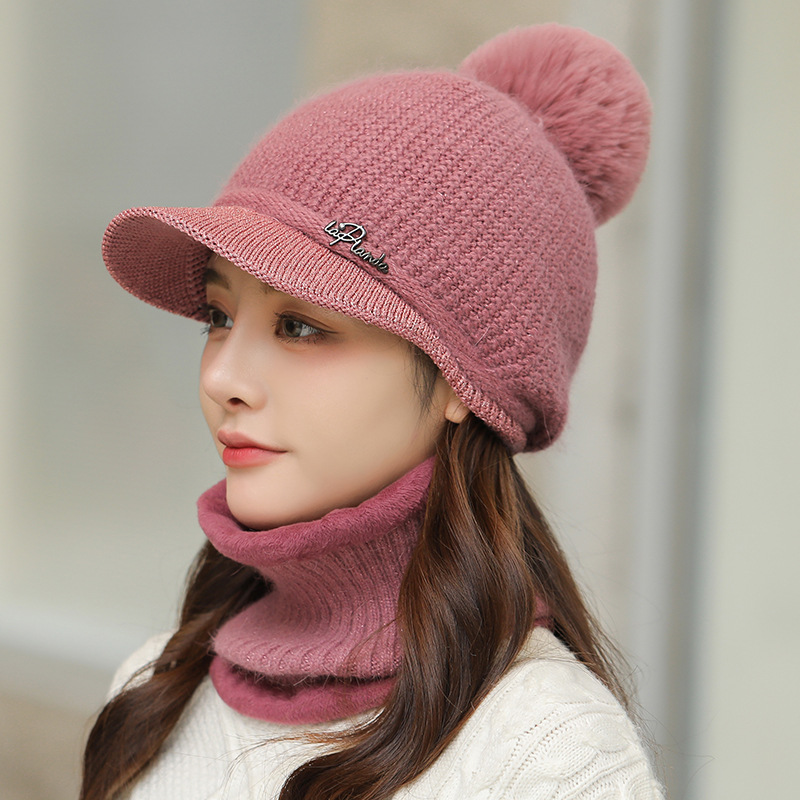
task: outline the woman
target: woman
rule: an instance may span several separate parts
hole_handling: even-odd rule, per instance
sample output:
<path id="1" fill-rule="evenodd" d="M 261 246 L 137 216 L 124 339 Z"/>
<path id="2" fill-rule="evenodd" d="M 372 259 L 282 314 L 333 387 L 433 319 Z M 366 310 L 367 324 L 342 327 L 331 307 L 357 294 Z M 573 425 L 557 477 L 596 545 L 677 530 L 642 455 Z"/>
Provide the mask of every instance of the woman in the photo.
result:
<path id="1" fill-rule="evenodd" d="M 199 798 L 660 797 L 605 644 L 585 606 L 563 556 L 513 463 L 514 453 L 544 448 L 558 436 L 565 422 L 568 385 L 588 335 L 596 271 L 594 228 L 626 205 L 644 169 L 651 112 L 646 90 L 628 61 L 609 44 L 579 30 L 553 25 L 511 31 L 467 57 L 458 72 L 417 72 L 381 75 L 349 84 L 300 106 L 255 145 L 211 208 L 135 208 L 117 216 L 106 231 L 103 257 L 122 286 L 155 306 L 205 321 L 208 337 L 201 364 L 200 401 L 227 477 L 199 498 L 199 521 L 208 538 L 190 578 L 178 629 L 145 645 L 122 669 L 87 744 L 82 798 Z"/>

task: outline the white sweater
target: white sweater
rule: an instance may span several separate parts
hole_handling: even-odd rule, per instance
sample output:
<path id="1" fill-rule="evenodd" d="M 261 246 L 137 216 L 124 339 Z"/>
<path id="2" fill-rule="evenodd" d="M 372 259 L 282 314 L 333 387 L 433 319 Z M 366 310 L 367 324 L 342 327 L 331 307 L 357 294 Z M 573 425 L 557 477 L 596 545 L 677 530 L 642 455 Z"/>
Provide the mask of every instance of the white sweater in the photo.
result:
<path id="1" fill-rule="evenodd" d="M 399 800 L 662 800 L 662 791 L 651 770 L 636 729 L 609 691 L 545 628 L 536 628 L 516 662 L 480 705 L 442 755 L 427 771 L 393 795 Z M 313 745 L 286 737 L 297 733 L 345 728 L 351 721 L 320 725 L 287 726 L 244 717 L 226 706 L 207 677 L 200 685 L 155 761 L 124 796 L 125 800 L 274 800 L 291 771 L 320 751 Z M 116 692 L 136 669 L 159 654 L 167 639 L 155 636 L 120 667 L 111 692 Z"/>

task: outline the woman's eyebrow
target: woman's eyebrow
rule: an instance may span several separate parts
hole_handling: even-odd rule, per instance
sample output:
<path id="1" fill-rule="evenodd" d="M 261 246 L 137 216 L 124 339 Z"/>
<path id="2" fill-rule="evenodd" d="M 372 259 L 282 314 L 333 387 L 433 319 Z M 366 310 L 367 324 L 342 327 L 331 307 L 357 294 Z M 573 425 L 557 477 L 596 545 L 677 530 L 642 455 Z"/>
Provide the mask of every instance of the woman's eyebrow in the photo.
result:
<path id="1" fill-rule="evenodd" d="M 217 285 L 230 290 L 230 282 L 222 274 L 212 267 L 209 266 L 205 269 L 203 277 L 204 285 Z"/>

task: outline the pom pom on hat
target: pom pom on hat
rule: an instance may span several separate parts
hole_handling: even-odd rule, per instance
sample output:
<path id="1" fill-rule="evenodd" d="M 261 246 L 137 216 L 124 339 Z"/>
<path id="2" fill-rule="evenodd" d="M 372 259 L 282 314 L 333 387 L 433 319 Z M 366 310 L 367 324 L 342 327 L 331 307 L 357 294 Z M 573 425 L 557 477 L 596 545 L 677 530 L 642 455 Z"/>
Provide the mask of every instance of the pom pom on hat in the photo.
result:
<path id="1" fill-rule="evenodd" d="M 580 29 L 551 24 L 512 30 L 485 43 L 464 60 L 459 72 L 488 84 L 520 101 L 543 127 L 549 139 L 566 157 L 593 210 L 598 225 L 608 220 L 627 204 L 640 180 L 648 153 L 651 107 L 646 87 L 629 60 L 610 43 Z"/>

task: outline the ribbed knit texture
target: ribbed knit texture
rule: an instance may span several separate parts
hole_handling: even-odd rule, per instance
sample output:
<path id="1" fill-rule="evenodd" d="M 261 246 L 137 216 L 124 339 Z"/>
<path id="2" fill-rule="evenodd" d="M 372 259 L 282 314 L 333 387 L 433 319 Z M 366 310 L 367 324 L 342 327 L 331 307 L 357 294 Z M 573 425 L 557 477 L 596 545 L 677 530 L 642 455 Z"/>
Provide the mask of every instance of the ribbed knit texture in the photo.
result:
<path id="1" fill-rule="evenodd" d="M 296 523 L 258 532 L 243 529 L 227 510 L 224 481 L 209 489 L 198 501 L 200 525 L 218 552 L 256 569 L 273 587 L 269 593 L 224 624 L 214 638 L 215 657 L 209 673 L 217 690 L 226 703 L 244 715 L 282 723 L 320 722 L 346 717 L 383 704 L 400 661 L 400 647 L 395 621 L 400 584 L 421 528 L 434 460 L 432 456 L 357 507 L 333 510 L 318 520 Z"/>
<path id="2" fill-rule="evenodd" d="M 111 221 L 104 239 L 104 257 L 111 273 L 125 288 L 154 305 L 201 320 L 205 317 L 202 274 L 210 249 L 283 291 L 386 328 L 427 351 L 462 401 L 502 437 L 513 452 L 543 448 L 562 431 L 567 413 L 569 384 L 587 339 L 593 305 L 596 270 L 594 227 L 624 207 L 641 177 L 648 148 L 650 105 L 645 87 L 628 60 L 610 44 L 581 30 L 550 24 L 513 31 L 489 42 L 467 58 L 459 72 L 411 72 L 376 76 L 351 83 L 301 105 L 263 137 L 243 161 L 210 209 L 150 208 L 128 210 Z M 360 226 L 365 235 L 352 242 L 336 235 L 337 225 Z"/>

